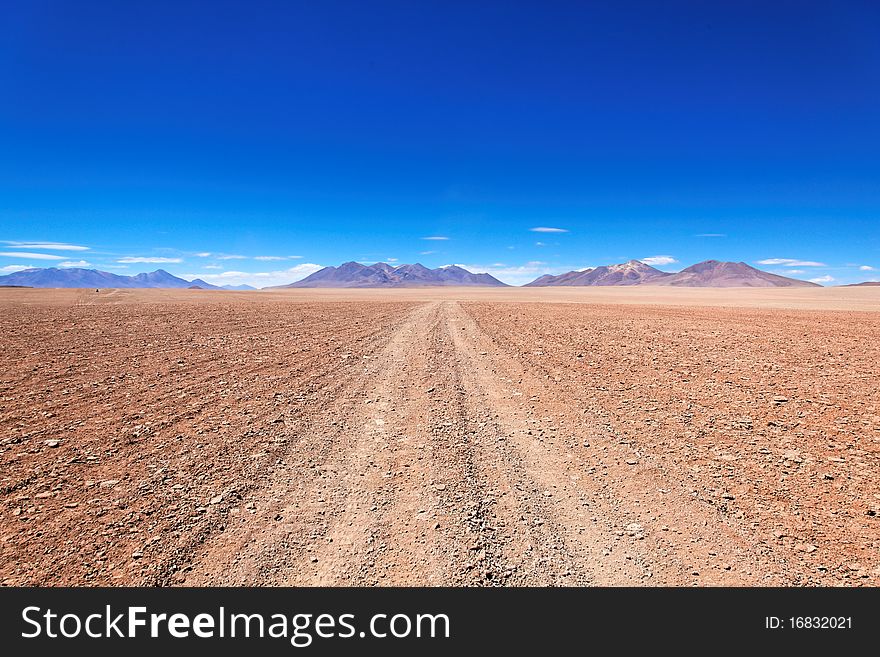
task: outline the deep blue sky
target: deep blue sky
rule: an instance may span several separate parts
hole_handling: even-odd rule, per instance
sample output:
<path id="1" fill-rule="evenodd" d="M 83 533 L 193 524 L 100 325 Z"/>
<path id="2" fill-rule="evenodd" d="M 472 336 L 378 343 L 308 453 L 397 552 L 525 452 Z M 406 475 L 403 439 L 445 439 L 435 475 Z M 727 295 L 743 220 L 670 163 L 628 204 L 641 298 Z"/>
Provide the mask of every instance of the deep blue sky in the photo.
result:
<path id="1" fill-rule="evenodd" d="M 657 255 L 677 260 L 662 267 L 671 271 L 707 258 L 743 260 L 768 270 L 837 283 L 880 278 L 880 5 L 876 2 L 308 2 L 102 3 L 25 0 L 0 9 L 0 241 L 0 269 L 78 262 L 124 274 L 163 268 L 217 282 L 287 283 L 318 266 L 351 260 L 464 264 L 518 284 L 543 274 Z M 89 250 L 60 250 L 45 242 L 75 243 Z M 118 261 L 132 258 L 181 260 L 164 263 Z M 776 259 L 806 262 L 801 265 L 756 263 Z M 536 227 L 560 228 L 569 232 L 533 232 Z"/>

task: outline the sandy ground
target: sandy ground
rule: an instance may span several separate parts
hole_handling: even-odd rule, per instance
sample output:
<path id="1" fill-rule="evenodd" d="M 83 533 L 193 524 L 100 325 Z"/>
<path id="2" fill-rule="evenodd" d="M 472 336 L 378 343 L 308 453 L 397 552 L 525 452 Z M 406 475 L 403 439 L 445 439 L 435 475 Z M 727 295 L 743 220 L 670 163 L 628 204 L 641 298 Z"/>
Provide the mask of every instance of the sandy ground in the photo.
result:
<path id="1" fill-rule="evenodd" d="M 880 578 L 880 289 L 690 290 L 608 288 L 580 290 L 460 290 L 221 292 L 195 291 L 0 290 L 0 583 L 10 584 L 283 585 L 876 585 Z"/>

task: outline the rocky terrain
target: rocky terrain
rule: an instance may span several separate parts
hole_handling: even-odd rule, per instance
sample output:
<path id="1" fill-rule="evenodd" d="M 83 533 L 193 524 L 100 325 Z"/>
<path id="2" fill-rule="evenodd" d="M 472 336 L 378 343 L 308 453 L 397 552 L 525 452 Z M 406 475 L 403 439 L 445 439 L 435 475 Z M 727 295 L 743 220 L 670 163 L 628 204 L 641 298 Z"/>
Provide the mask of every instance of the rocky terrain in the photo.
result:
<path id="1" fill-rule="evenodd" d="M 880 313 L 773 309 L 486 301 L 371 294 L 326 301 L 308 290 L 291 293 L 164 291 L 93 295 L 7 289 L 0 315 L 0 582 L 6 585 L 640 585 L 876 585 L 880 579 L 880 407 Z"/>

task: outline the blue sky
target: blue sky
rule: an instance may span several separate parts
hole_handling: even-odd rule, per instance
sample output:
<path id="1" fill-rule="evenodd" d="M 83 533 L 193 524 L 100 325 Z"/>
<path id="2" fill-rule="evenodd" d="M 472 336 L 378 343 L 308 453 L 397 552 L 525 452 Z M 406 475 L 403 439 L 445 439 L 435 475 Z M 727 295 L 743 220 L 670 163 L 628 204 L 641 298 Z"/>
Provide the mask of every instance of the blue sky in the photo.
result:
<path id="1" fill-rule="evenodd" d="M 160 268 L 218 283 L 278 284 L 295 280 L 319 267 L 349 260 L 459 264 L 519 284 L 537 276 L 638 258 L 672 271 L 704 259 L 741 260 L 770 271 L 835 284 L 880 278 L 880 6 L 875 2 L 417 2 L 97 3 L 32 0 L 5 6 L 0 37 L 0 274 L 27 266 L 79 265 L 128 274 Z"/>

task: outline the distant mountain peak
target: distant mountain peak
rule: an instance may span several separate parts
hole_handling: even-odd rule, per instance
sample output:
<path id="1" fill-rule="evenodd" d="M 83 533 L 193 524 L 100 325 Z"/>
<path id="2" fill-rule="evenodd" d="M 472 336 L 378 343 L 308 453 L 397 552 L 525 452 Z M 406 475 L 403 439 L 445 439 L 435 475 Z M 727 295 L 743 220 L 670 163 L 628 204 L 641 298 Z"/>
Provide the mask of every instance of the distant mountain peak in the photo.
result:
<path id="1" fill-rule="evenodd" d="M 187 281 L 161 269 L 129 276 L 116 274 L 94 269 L 49 267 L 51 268 L 31 268 L 0 277 L 0 285 L 22 285 L 39 288 L 173 288 L 184 289 L 196 285 L 205 289 L 218 289 L 217 287 L 201 280 Z"/>
<path id="2" fill-rule="evenodd" d="M 709 260 L 694 264 L 675 274 L 664 272 L 637 260 L 631 260 L 625 263 L 603 266 L 581 271 L 574 271 L 556 276 L 544 275 L 527 285 L 536 287 L 545 286 L 596 286 L 619 285 L 655 285 L 689 287 L 811 287 L 817 284 L 772 274 L 756 269 L 743 262 L 726 262 L 715 260 Z"/>
<path id="3" fill-rule="evenodd" d="M 354 261 L 335 267 L 326 267 L 297 282 L 287 285 L 276 287 L 287 288 L 337 287 L 342 288 L 388 288 L 450 286 L 505 286 L 505 284 L 486 273 L 474 274 L 463 268 L 455 266 L 430 269 L 420 263 L 404 264 L 392 267 L 386 263 L 376 263 L 368 267 Z"/>

